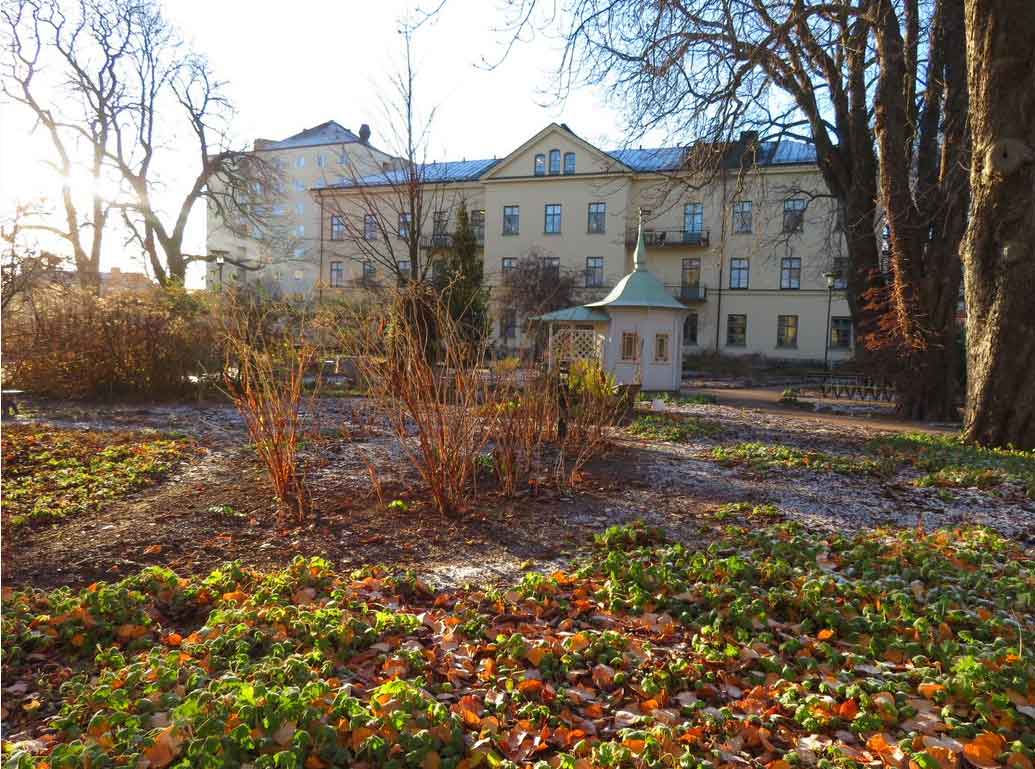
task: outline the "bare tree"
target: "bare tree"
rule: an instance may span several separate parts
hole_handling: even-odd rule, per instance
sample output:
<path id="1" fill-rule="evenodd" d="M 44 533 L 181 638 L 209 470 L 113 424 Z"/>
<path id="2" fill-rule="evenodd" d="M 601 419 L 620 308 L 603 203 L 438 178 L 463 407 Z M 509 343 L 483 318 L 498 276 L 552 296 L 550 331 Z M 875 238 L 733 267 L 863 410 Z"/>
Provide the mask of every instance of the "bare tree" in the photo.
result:
<path id="1" fill-rule="evenodd" d="M 49 222 L 33 225 L 68 240 L 84 285 L 96 286 L 104 231 L 112 211 L 119 211 L 130 240 L 140 247 L 160 284 L 183 283 L 189 262 L 210 259 L 210 255 L 187 253 L 185 242 L 188 219 L 198 202 L 206 201 L 239 226 L 263 226 L 265 209 L 248 203 L 255 187 L 274 184 L 275 170 L 250 153 L 231 148 L 226 127 L 233 109 L 204 58 L 189 50 L 153 0 L 83 0 L 71 6 L 54 0 L 17 0 L 2 10 L 9 46 L 2 86 L 5 96 L 31 110 L 38 124 L 48 132 L 56 159 L 53 165 L 62 178 L 65 225 L 62 229 Z M 166 190 L 158 191 L 157 161 L 164 154 L 169 156 L 168 166 L 183 162 L 170 151 L 184 129 L 193 138 L 198 165 L 186 191 L 165 217 Z M 94 181 L 89 217 L 84 217 L 76 204 L 69 180 L 82 165 Z M 58 79 L 38 88 L 40 73 L 50 65 Z M 102 180 L 120 189 L 119 194 L 104 196 Z M 91 230 L 89 245 L 83 238 L 85 230 Z"/>
<path id="2" fill-rule="evenodd" d="M 879 265 L 876 152 L 872 124 L 872 67 L 871 28 L 867 18 L 873 0 L 688 0 L 664 4 L 645 0 L 576 0 L 563 14 L 537 13 L 541 0 L 523 0 L 510 27 L 516 38 L 531 25 L 560 23 L 566 45 L 558 71 L 559 96 L 578 84 L 605 85 L 625 109 L 629 140 L 657 128 L 682 141 L 689 149 L 678 177 L 699 186 L 740 176 L 753 166 L 737 140 L 742 131 L 757 132 L 759 141 L 787 138 L 811 142 L 815 147 L 819 169 L 836 206 L 838 229 L 845 239 L 848 299 L 857 322 L 864 312 L 863 296 L 873 286 Z"/>
<path id="3" fill-rule="evenodd" d="M 901 412 L 913 418 L 952 418 L 957 387 L 953 336 L 960 275 L 958 249 L 967 201 L 966 83 L 961 82 L 963 49 L 962 0 L 690 0 L 660 4 L 642 0 L 577 0 L 561 20 L 567 42 L 558 77 L 562 93 L 574 83 L 607 84 L 626 106 L 630 134 L 660 128 L 697 141 L 690 146 L 688 171 L 728 167 L 723 148 L 732 147 L 734 130 L 757 130 L 760 139 L 790 137 L 812 142 L 828 194 L 833 196 L 847 256 L 847 294 L 861 338 L 890 354 L 879 358 L 899 385 Z M 516 28 L 533 23 L 535 0 L 521 3 Z M 890 264 L 881 265 L 885 244 L 890 248 Z M 881 234 L 887 221 L 887 245 Z"/>
<path id="4" fill-rule="evenodd" d="M 970 173 L 971 197 L 969 224 L 963 249 L 966 293 L 968 368 L 967 438 L 987 444 L 1035 449 L 1035 316 L 1032 305 L 1032 288 L 1035 284 L 1035 89 L 1035 5 L 1028 0 L 966 0 L 966 45 L 970 102 L 969 117 L 974 149 Z"/>
<path id="5" fill-rule="evenodd" d="M 889 346 L 897 364 L 900 413 L 912 419 L 956 420 L 958 387 L 957 316 L 961 276 L 959 250 L 966 223 L 969 189 L 966 169 L 970 163 L 970 138 L 966 120 L 968 105 L 963 0 L 935 0 L 929 18 L 924 19 L 919 0 L 876 0 L 874 11 L 879 75 L 877 84 L 875 125 L 880 155 L 880 192 L 887 219 L 891 266 L 890 285 L 875 292 L 874 303 L 880 322 L 870 335 L 871 346 Z M 920 58 L 921 47 L 927 50 L 926 65 Z"/>
<path id="6" fill-rule="evenodd" d="M 392 76 L 382 104 L 387 131 L 386 148 L 388 156 L 370 147 L 345 152 L 347 176 L 338 189 L 319 192 L 325 211 L 331 220 L 331 254 L 365 264 L 375 265 L 397 281 L 425 281 L 433 264 L 432 254 L 436 249 L 448 245 L 449 232 L 434 216 L 447 213 L 464 203 L 462 193 L 452 193 L 445 166 L 430 161 L 428 156 L 435 108 L 423 113 L 418 103 L 418 74 L 415 63 L 414 38 L 416 31 L 430 17 L 422 15 L 417 22 L 402 22 L 403 56 L 399 71 Z M 430 229 L 433 241 L 421 244 Z"/>
<path id="7" fill-rule="evenodd" d="M 10 223 L 0 227 L 0 240 L 7 244 L 0 259 L 0 310 L 6 312 L 12 304 L 25 301 L 32 306 L 34 292 L 48 285 L 60 285 L 61 270 L 66 261 L 57 255 L 41 249 L 36 245 L 23 242 L 25 214 L 34 208 L 27 204 L 18 205 Z"/>

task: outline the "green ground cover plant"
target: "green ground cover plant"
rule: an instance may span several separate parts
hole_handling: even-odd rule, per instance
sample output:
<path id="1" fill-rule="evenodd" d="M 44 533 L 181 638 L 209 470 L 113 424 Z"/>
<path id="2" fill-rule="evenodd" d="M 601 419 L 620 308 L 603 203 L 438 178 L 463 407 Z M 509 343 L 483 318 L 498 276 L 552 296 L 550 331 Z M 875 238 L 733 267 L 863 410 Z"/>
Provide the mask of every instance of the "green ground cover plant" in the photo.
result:
<path id="1" fill-rule="evenodd" d="M 915 433 L 904 433 L 872 439 L 867 446 L 878 455 L 909 463 L 927 473 L 917 480 L 919 486 L 992 488 L 1007 480 L 1012 480 L 1024 486 L 1029 497 L 1035 499 L 1035 451 L 989 448 L 963 442 L 958 435 Z"/>
<path id="2" fill-rule="evenodd" d="M 895 463 L 887 457 L 871 458 L 860 458 L 837 455 L 819 451 L 805 450 L 778 444 L 764 444 L 756 442 L 745 442 L 727 446 L 715 447 L 711 456 L 725 466 L 746 465 L 759 470 L 799 468 L 850 475 L 863 474 L 878 476 L 890 475 Z"/>
<path id="3" fill-rule="evenodd" d="M 262 574 L 235 563 L 192 581 L 155 566 L 113 585 L 95 584 L 82 591 L 5 591 L 3 602 L 3 673 L 11 719 L 44 730 L 34 747 L 5 743 L 5 767 L 306 767 L 356 766 L 401 769 L 703 769 L 891 766 L 936 769 L 959 767 L 1030 769 L 1035 751 L 1035 661 L 1025 643 L 1035 632 L 1035 562 L 1017 545 L 979 527 L 932 533 L 877 531 L 854 537 L 825 536 L 793 524 L 757 525 L 726 526 L 690 546 L 668 542 L 659 532 L 640 526 L 610 529 L 598 538 L 594 553 L 572 572 L 527 573 L 515 587 L 436 593 L 412 575 L 391 576 L 375 568 L 339 575 L 323 559 L 298 559 L 284 571 Z"/>
<path id="4" fill-rule="evenodd" d="M 689 442 L 697 438 L 711 436 L 720 432 L 719 425 L 709 421 L 690 416 L 678 416 L 662 414 L 640 414 L 635 417 L 628 427 L 628 431 L 631 435 L 645 440 L 662 441 L 677 443 Z"/>
<path id="5" fill-rule="evenodd" d="M 151 486 L 173 469 L 177 463 L 191 452 L 192 444 L 186 439 L 143 432 L 78 430 L 27 425 L 12 425 L 3 429 L 3 512 L 5 521 L 13 525 L 58 519 L 86 514 L 128 494 Z"/>
<path id="6" fill-rule="evenodd" d="M 717 403 L 717 398 L 713 395 L 706 393 L 695 393 L 691 394 L 675 393 L 667 391 L 641 391 L 639 395 L 638 400 L 642 402 L 651 402 L 655 400 L 660 400 L 666 404 L 675 405 L 712 405 Z"/>

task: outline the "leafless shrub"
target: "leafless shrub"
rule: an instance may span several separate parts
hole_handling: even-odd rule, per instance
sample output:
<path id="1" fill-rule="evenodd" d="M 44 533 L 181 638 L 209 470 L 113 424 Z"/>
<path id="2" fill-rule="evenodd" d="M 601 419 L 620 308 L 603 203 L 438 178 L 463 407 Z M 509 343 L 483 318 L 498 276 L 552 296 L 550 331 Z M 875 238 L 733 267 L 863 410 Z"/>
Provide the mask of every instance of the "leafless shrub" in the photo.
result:
<path id="1" fill-rule="evenodd" d="M 506 359 L 497 366 L 497 379 L 493 402 L 487 412 L 491 425 L 492 455 L 501 492 L 508 496 L 514 495 L 524 483 L 539 475 L 543 467 L 543 451 L 556 438 L 559 409 L 559 378 L 545 370 L 526 371 L 523 378 L 516 359 Z"/>
<path id="2" fill-rule="evenodd" d="M 58 284 L 37 292 L 30 307 L 9 308 L 3 319 L 3 351 L 5 384 L 43 395 L 71 398 L 127 396 L 153 398 L 181 397 L 191 393 L 206 370 L 218 370 L 219 351 L 210 307 L 179 290 L 124 293 L 106 297 Z"/>
<path id="3" fill-rule="evenodd" d="M 563 395 L 562 412 L 566 424 L 560 437 L 561 454 L 558 461 L 558 469 L 562 482 L 577 486 L 586 464 L 604 453 L 609 445 L 611 435 L 627 409 L 622 393 L 613 376 L 605 372 L 597 362 L 577 361 L 571 367 Z"/>
<path id="4" fill-rule="evenodd" d="M 297 318 L 275 305 L 259 307 L 228 300 L 223 313 L 223 332 L 226 354 L 224 377 L 226 390 L 244 419 L 250 436 L 272 485 L 279 504 L 280 523 L 303 523 L 308 517 L 311 509 L 309 489 L 298 461 L 298 447 L 304 432 L 302 409 L 305 400 L 311 404 L 317 393 L 320 374 L 316 373 L 316 384 L 307 397 L 305 386 L 307 375 L 317 357 L 317 350 L 307 337 L 305 318 Z"/>
<path id="5" fill-rule="evenodd" d="M 487 370 L 480 367 L 486 350 L 484 340 L 471 342 L 433 290 L 423 284 L 413 284 L 388 294 L 388 301 L 364 315 L 359 314 L 342 330 L 342 346 L 353 357 L 375 403 L 382 411 L 427 488 L 439 511 L 445 514 L 459 513 L 471 497 L 477 459 L 489 440 L 489 421 L 483 418 L 482 406 L 490 400 L 491 385 Z"/>

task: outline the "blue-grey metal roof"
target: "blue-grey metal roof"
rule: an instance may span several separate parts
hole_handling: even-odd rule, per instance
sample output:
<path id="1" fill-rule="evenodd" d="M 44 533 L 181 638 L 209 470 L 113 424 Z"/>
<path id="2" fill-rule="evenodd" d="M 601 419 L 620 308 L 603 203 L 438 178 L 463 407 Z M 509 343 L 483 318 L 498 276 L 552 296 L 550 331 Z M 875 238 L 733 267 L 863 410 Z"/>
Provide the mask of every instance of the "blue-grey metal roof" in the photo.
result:
<path id="1" fill-rule="evenodd" d="M 565 308 L 538 316 L 532 317 L 528 319 L 544 322 L 604 322 L 609 321 L 610 317 L 606 312 L 585 306 L 575 306 L 573 307 Z"/>
<path id="2" fill-rule="evenodd" d="M 675 171 L 682 165 L 686 150 L 682 147 L 614 150 L 606 153 L 638 172 Z M 758 164 L 766 166 L 816 163 L 816 155 L 814 146 L 806 143 L 787 140 L 763 142 L 759 143 Z"/>
<path id="3" fill-rule="evenodd" d="M 421 169 L 421 177 L 425 183 L 451 183 L 477 180 L 482 174 L 498 162 L 497 159 L 455 161 L 425 163 Z M 405 169 L 394 169 L 389 171 L 372 174 L 355 180 L 345 179 L 337 183 L 320 186 L 320 188 L 345 188 L 361 186 L 402 185 L 408 179 Z"/>
<path id="4" fill-rule="evenodd" d="M 315 127 L 306 129 L 285 139 L 277 141 L 271 141 L 262 145 L 261 149 L 288 149 L 338 143 L 351 143 L 360 141 L 359 137 L 348 129 L 333 121 L 328 121 Z"/>

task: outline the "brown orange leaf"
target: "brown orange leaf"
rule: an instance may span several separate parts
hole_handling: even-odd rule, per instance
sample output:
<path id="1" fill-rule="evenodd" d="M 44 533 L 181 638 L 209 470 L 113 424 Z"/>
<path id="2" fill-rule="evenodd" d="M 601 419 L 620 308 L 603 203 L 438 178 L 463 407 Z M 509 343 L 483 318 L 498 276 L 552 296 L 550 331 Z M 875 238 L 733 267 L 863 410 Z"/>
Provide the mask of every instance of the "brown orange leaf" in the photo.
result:
<path id="1" fill-rule="evenodd" d="M 1005 740 L 999 735 L 993 732 L 985 731 L 980 734 L 971 741 L 964 743 L 963 751 L 968 760 L 976 766 L 986 768 L 999 766 L 998 757 L 1005 747 Z"/>
<path id="2" fill-rule="evenodd" d="M 168 765 L 178 756 L 183 739 L 175 730 L 174 726 L 170 725 L 164 729 L 156 736 L 155 741 L 151 746 L 144 750 L 143 756 L 147 760 L 149 769 L 160 769 Z"/>
<path id="3" fill-rule="evenodd" d="M 1023 753 L 1019 752 L 1013 752 L 1007 757 L 1006 765 L 1012 769 L 1033 769 L 1033 763 L 1030 758 Z"/>
<path id="4" fill-rule="evenodd" d="M 933 699 L 939 693 L 945 691 L 945 687 L 943 685 L 936 683 L 921 683 L 917 688 L 920 695 L 928 699 Z"/>

